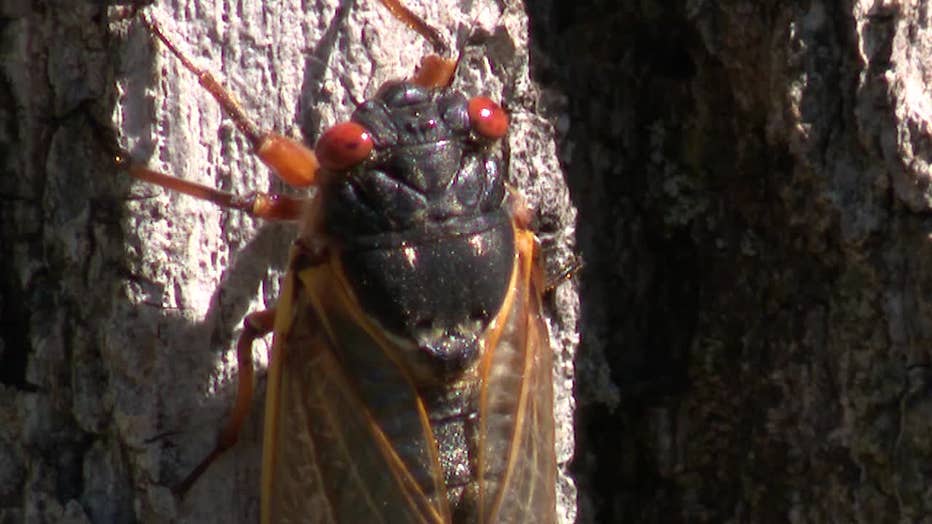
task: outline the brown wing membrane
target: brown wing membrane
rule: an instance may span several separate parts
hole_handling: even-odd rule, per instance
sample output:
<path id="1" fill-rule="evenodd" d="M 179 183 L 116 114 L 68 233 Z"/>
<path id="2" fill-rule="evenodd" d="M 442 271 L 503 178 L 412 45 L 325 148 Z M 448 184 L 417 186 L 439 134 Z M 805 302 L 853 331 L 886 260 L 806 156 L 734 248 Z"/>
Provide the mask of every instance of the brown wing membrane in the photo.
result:
<path id="1" fill-rule="evenodd" d="M 387 343 L 362 327 L 329 263 L 314 267 L 290 272 L 278 309 L 280 321 L 276 326 L 276 339 L 267 400 L 266 442 L 263 475 L 263 522 L 269 524 L 296 522 L 449 523 L 447 499 L 425 410 L 406 376 L 392 360 Z"/>
<path id="2" fill-rule="evenodd" d="M 535 258 L 536 242 L 531 232 L 518 228 L 517 233 L 518 265 L 509 299 L 489 335 L 490 352 L 483 363 L 484 380 L 480 411 L 480 504 L 483 523 L 551 523 L 556 521 L 555 498 L 555 474 L 554 427 L 552 411 L 552 359 L 546 327 L 540 315 L 542 280 Z"/>

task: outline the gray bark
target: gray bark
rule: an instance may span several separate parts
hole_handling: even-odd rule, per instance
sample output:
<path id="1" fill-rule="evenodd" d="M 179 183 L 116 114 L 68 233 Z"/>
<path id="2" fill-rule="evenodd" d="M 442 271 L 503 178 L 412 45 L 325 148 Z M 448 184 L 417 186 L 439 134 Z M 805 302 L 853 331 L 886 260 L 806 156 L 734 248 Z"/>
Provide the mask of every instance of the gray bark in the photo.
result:
<path id="1" fill-rule="evenodd" d="M 95 1 L 3 6 L 0 98 L 2 220 L 0 227 L 3 330 L 0 348 L 0 522 L 257 522 L 261 444 L 261 394 L 238 444 L 211 466 L 183 501 L 169 491 L 209 450 L 231 404 L 236 376 L 234 343 L 244 314 L 274 305 L 293 227 L 260 223 L 202 202 L 134 182 L 117 170 L 91 130 L 95 122 L 111 128 L 135 159 L 153 168 L 233 192 L 282 190 L 196 80 L 152 40 L 136 20 L 120 21 Z M 152 13 L 195 61 L 218 75 L 261 126 L 313 141 L 323 129 L 348 117 L 355 102 L 371 95 L 384 80 L 409 76 L 428 47 L 374 2 L 234 3 L 180 0 L 160 3 Z M 556 157 L 552 126 L 537 110 L 538 90 L 528 77 L 526 16 L 519 5 L 446 1 L 409 3 L 454 42 L 470 40 L 457 83 L 469 93 L 485 93 L 504 101 L 514 123 L 508 143 L 510 175 L 536 210 L 553 272 L 570 265 L 575 217 Z M 572 364 L 578 304 L 572 281 L 557 287 L 547 308 L 557 360 L 559 458 L 564 469 L 572 454 Z M 560 488 L 560 511 L 565 522 L 574 520 L 575 489 L 564 475 Z M 266 364 L 268 343 L 257 343 L 256 359 L 260 368 Z"/>
<path id="2" fill-rule="evenodd" d="M 470 13 L 461 18 L 457 1 L 411 5 L 448 34 L 465 33 L 477 16 L 493 66 L 470 61 L 461 82 L 501 96 L 521 127 L 510 139 L 512 172 L 532 203 L 549 244 L 565 247 L 574 221 L 552 154 L 552 121 L 578 221 L 583 338 L 576 362 L 577 442 L 573 473 L 580 490 L 579 522 L 919 522 L 929 519 L 929 343 L 932 338 L 929 153 L 929 11 L 926 2 L 648 2 L 527 0 L 532 40 L 524 44 L 521 18 L 501 17 L 485 2 L 464 2 Z M 138 28 L 108 22 L 95 3 L 3 5 L 0 92 L 0 243 L 6 255 L 0 259 L 0 522 L 255 521 L 260 438 L 257 414 L 236 448 L 215 464 L 184 503 L 172 498 L 167 488 L 208 450 L 231 398 L 234 373 L 231 349 L 243 313 L 273 303 L 290 232 L 132 183 L 115 171 L 88 131 L 88 117 L 117 126 L 122 142 L 153 167 L 237 191 L 274 187 L 214 105 Z M 313 140 L 322 128 L 350 113 L 353 97 L 361 99 L 385 79 L 407 75 L 425 47 L 369 1 L 337 13 L 331 3 L 247 13 L 224 6 L 178 2 L 159 8 L 194 57 L 222 75 L 262 124 Z M 575 322 L 572 285 L 562 285 L 547 306 L 559 358 L 557 382 L 568 384 Z M 563 387 L 561 459 L 569 459 L 571 398 Z M 557 249 L 548 261 L 553 272 L 568 265 L 568 253 Z"/>
<path id="3" fill-rule="evenodd" d="M 573 199 L 580 211 L 578 241 L 587 264 L 582 274 L 583 336 L 577 371 L 578 449 L 574 470 L 580 489 L 580 522 L 927 522 L 930 517 L 929 349 L 932 338 L 930 212 L 930 11 L 928 2 L 557 2 L 529 0 L 533 40 L 544 51 L 534 75 L 564 92 L 571 125 L 559 141 Z"/>

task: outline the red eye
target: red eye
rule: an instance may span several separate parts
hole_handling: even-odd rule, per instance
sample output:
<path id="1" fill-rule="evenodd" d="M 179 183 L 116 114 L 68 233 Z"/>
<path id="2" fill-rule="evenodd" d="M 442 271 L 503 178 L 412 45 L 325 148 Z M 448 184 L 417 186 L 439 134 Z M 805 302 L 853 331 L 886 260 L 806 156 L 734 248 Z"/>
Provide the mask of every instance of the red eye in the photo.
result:
<path id="1" fill-rule="evenodd" d="M 355 122 L 346 122 L 334 126 L 325 132 L 316 143 L 315 152 L 321 165 L 325 168 L 332 171 L 341 171 L 351 168 L 365 160 L 373 150 L 373 141 L 367 130 Z"/>
<path id="2" fill-rule="evenodd" d="M 479 96 L 471 99 L 468 104 L 468 113 L 471 125 L 475 131 L 486 138 L 495 139 L 503 137 L 507 133 L 508 117 L 504 110 L 497 104 L 487 97 Z"/>

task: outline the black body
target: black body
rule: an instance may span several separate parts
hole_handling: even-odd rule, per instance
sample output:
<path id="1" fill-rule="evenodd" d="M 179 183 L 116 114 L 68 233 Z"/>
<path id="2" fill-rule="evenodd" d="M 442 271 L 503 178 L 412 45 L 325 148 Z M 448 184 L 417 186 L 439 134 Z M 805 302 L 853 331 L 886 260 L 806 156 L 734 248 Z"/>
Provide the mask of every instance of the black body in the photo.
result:
<path id="1" fill-rule="evenodd" d="M 334 176 L 323 187 L 325 232 L 337 243 L 347 280 L 364 311 L 384 329 L 413 343 L 417 350 L 404 357 L 423 386 L 442 383 L 471 366 L 479 356 L 479 342 L 493 317 L 499 312 L 513 271 L 515 260 L 514 234 L 502 168 L 490 140 L 477 136 L 470 126 L 466 98 L 457 91 L 426 89 L 404 81 L 384 85 L 374 98 L 360 105 L 351 118 L 369 131 L 375 146 L 369 159 L 349 172 Z"/>

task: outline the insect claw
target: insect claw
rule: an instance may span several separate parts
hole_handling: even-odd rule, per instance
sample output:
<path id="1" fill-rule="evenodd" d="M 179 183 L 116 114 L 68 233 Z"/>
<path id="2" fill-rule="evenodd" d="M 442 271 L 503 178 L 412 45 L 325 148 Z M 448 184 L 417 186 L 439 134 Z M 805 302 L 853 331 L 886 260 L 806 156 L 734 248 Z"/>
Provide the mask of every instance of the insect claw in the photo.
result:
<path id="1" fill-rule="evenodd" d="M 100 122 L 88 113 L 88 118 L 91 130 L 96 141 L 110 156 L 118 169 L 125 169 L 129 167 L 131 163 L 131 154 L 119 144 L 114 129 Z"/>
<path id="2" fill-rule="evenodd" d="M 566 266 L 556 275 L 549 276 L 545 285 L 544 292 L 549 293 L 555 290 L 555 288 L 564 282 L 573 279 L 585 267 L 585 263 L 581 256 L 576 255 L 573 261 L 567 266 Z"/>

